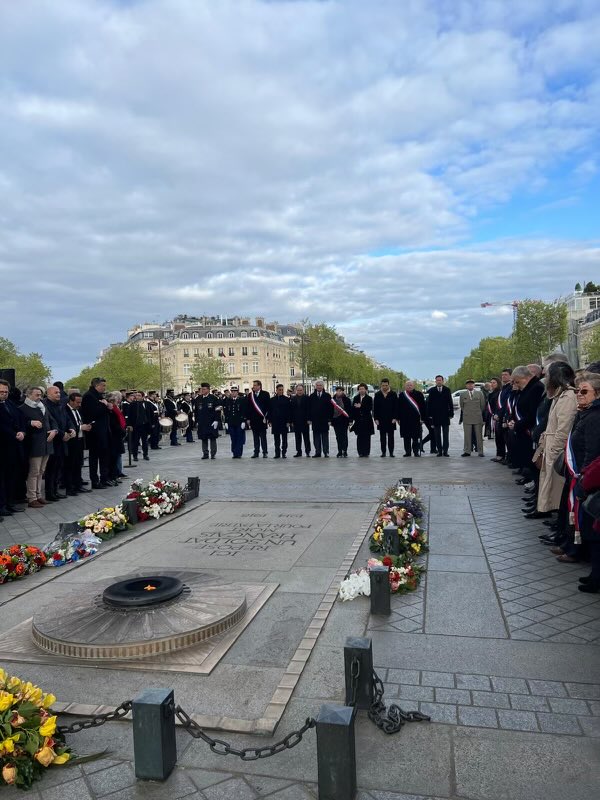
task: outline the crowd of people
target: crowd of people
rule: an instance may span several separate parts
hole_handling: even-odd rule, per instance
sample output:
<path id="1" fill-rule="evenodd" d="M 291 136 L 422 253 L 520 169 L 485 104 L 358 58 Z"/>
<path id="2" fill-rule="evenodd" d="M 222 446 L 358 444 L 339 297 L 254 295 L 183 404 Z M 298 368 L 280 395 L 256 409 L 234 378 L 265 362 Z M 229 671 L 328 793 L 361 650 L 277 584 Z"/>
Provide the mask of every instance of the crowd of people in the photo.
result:
<path id="1" fill-rule="evenodd" d="M 0 518 L 23 510 L 22 504 L 35 509 L 68 496 L 116 485 L 124 478 L 122 458 L 127 451 L 133 461 L 150 460 L 149 451 L 160 449 L 165 436 L 172 447 L 200 440 L 204 459 L 215 459 L 220 435 L 229 435 L 232 458 L 242 459 L 247 433 L 252 435 L 252 458 L 269 457 L 268 434 L 272 434 L 275 459 L 286 459 L 291 435 L 296 457 L 329 458 L 330 427 L 334 430 L 338 458 L 347 458 L 349 433 L 355 434 L 358 457 L 370 457 L 372 438 L 378 430 L 381 457 L 394 457 L 396 430 L 402 439 L 405 457 L 420 457 L 429 443 L 429 453 L 449 458 L 449 426 L 455 412 L 452 395 L 441 374 L 425 394 L 410 381 L 397 393 L 384 378 L 372 398 L 363 382 L 351 399 L 340 385 L 330 394 L 319 380 L 309 394 L 300 383 L 291 391 L 279 383 L 271 396 L 258 380 L 243 394 L 236 385 L 220 393 L 203 382 L 196 392 L 177 396 L 169 389 L 162 400 L 156 391 L 107 391 L 106 381 L 98 376 L 84 393 L 58 382 L 46 388 L 30 386 L 23 395 L 6 381 L 0 379 Z M 495 441 L 496 453 L 493 461 L 514 469 L 526 493 L 524 515 L 549 527 L 539 538 L 561 562 L 592 561 L 592 573 L 579 581 L 581 592 L 600 591 L 600 491 L 600 424 L 600 363 L 575 373 L 562 353 L 555 353 L 542 362 L 503 370 L 501 376 L 477 387 L 471 379 L 460 394 L 459 407 L 464 436 L 462 457 L 484 456 L 484 437 Z M 89 481 L 83 476 L 84 454 L 88 451 Z"/>
<path id="2" fill-rule="evenodd" d="M 548 529 L 539 535 L 539 539 L 561 563 L 591 562 L 591 573 L 579 578 L 579 591 L 594 593 L 600 591 L 600 459 L 600 362 L 592 363 L 584 370 L 574 371 L 562 352 L 547 356 L 542 365 L 531 364 L 504 370 L 499 379 L 491 380 L 491 390 L 485 402 L 486 414 L 490 421 L 491 436 L 495 439 L 496 455 L 492 460 L 513 469 L 517 482 L 525 491 L 523 513 L 528 520 L 540 520 Z M 465 427 L 465 448 L 469 433 Z"/>

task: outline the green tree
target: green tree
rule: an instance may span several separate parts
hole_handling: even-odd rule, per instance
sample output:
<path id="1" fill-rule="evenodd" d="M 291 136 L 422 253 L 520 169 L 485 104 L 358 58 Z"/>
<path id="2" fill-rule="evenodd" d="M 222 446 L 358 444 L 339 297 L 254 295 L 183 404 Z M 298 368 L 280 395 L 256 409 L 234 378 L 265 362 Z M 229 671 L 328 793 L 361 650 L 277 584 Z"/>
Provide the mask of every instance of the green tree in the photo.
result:
<path id="1" fill-rule="evenodd" d="M 527 300 L 519 302 L 516 322 L 513 334 L 514 352 L 514 364 L 540 363 L 543 357 L 558 347 L 567 338 L 567 311 L 566 304 L 558 300 L 550 303 L 537 300 Z"/>
<path id="2" fill-rule="evenodd" d="M 582 290 L 582 288 L 581 283 L 577 282 L 574 289 L 575 292 L 581 292 Z"/>
<path id="3" fill-rule="evenodd" d="M 14 344 L 6 338 L 0 336 L 0 368 L 15 368 L 15 381 L 18 388 L 22 389 L 31 385 L 44 385 L 50 382 L 51 370 L 49 366 L 44 363 L 43 358 L 39 353 L 34 352 L 27 354 L 20 353 Z"/>
<path id="4" fill-rule="evenodd" d="M 128 389 L 155 390 L 160 390 L 160 365 L 146 361 L 141 352 L 137 348 L 120 345 L 112 347 L 95 365 L 86 368 L 78 375 L 72 378 L 66 383 L 66 387 L 73 386 L 85 391 L 94 377 L 105 377 L 108 390 Z M 170 379 L 163 368 L 163 384 L 167 384 Z"/>
<path id="5" fill-rule="evenodd" d="M 590 281 L 585 284 L 585 285 L 583 290 L 584 294 L 591 294 L 595 293 L 599 291 L 599 289 L 597 285 L 591 281 Z"/>
<path id="6" fill-rule="evenodd" d="M 586 364 L 600 360 L 600 326 L 596 326 L 588 337 L 583 341 L 582 350 L 583 359 Z"/>
<path id="7" fill-rule="evenodd" d="M 198 386 L 203 382 L 207 382 L 212 386 L 219 387 L 224 383 L 227 375 L 225 366 L 222 360 L 201 354 L 196 356 L 192 365 L 190 378 L 193 385 Z"/>

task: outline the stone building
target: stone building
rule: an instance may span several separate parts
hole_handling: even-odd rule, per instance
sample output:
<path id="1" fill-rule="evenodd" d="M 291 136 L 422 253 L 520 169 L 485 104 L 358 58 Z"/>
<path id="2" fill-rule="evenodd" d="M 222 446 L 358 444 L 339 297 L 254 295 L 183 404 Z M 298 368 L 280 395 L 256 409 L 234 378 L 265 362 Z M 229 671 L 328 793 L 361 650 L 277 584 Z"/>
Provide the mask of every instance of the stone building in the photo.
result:
<path id="1" fill-rule="evenodd" d="M 563 344 L 563 348 L 572 366 L 576 368 L 585 363 L 585 339 L 590 335 L 599 317 L 595 312 L 600 310 L 600 292 L 589 292 L 577 290 L 563 299 L 567 306 L 567 341 Z"/>
<path id="2" fill-rule="evenodd" d="M 171 377 L 170 385 L 162 388 L 172 388 L 177 392 L 196 389 L 192 382 L 192 370 L 196 356 L 205 356 L 221 359 L 227 372 L 221 388 L 238 385 L 241 391 L 251 387 L 253 380 L 260 380 L 265 390 L 273 392 L 275 383 L 283 383 L 287 389 L 301 378 L 297 343 L 301 330 L 299 326 L 289 325 L 281 326 L 276 322 L 267 322 L 259 316 L 253 321 L 243 317 L 231 318 L 181 315 L 164 324 L 142 323 L 129 330 L 127 343 L 140 349 L 148 360 L 161 366 L 165 374 Z"/>

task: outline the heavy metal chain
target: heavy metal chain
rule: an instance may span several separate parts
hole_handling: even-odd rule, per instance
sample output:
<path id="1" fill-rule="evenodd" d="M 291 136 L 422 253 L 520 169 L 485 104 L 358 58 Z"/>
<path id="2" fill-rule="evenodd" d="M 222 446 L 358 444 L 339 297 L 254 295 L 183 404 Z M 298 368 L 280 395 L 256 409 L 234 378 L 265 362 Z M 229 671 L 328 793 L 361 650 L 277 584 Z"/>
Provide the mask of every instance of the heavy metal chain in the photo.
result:
<path id="1" fill-rule="evenodd" d="M 430 721 L 430 717 L 417 711 L 404 712 L 397 704 L 391 704 L 388 708 L 383 701 L 384 689 L 383 683 L 374 669 L 372 675 L 374 700 L 368 712 L 368 716 L 371 721 L 386 734 L 391 734 L 399 732 L 406 722 Z"/>
<path id="2" fill-rule="evenodd" d="M 131 700 L 125 702 L 120 705 L 112 712 L 95 715 L 88 719 L 76 721 L 70 725 L 60 726 L 57 729 L 59 733 L 66 734 L 79 732 L 83 730 L 101 726 L 107 722 L 119 720 L 125 717 L 132 709 L 133 703 Z"/>
<path id="3" fill-rule="evenodd" d="M 252 761 L 272 756 L 276 754 L 293 748 L 301 742 L 305 733 L 316 726 L 316 719 L 307 717 L 305 724 L 299 729 L 292 732 L 275 744 L 258 748 L 235 749 L 229 742 L 211 737 L 179 706 L 175 706 L 175 714 L 182 724 L 183 728 L 194 738 L 204 741 L 216 755 L 231 755 L 239 757 L 242 761 Z"/>
<path id="4" fill-rule="evenodd" d="M 352 699 L 349 705 L 354 707 L 356 704 L 356 700 L 359 682 L 360 670 L 360 660 L 355 656 L 351 663 L 350 668 L 351 681 L 352 695 Z"/>

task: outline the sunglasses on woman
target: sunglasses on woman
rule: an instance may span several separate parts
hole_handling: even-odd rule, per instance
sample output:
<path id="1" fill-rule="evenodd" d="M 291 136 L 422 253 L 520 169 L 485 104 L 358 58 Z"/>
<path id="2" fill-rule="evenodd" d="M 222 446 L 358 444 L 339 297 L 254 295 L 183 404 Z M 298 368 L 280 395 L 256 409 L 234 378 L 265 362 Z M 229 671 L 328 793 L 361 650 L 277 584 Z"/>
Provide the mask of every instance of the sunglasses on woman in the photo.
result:
<path id="1" fill-rule="evenodd" d="M 573 391 L 575 391 L 575 394 L 580 394 L 583 396 L 587 395 L 589 392 L 589 390 L 587 389 L 579 389 L 577 388 Z"/>

